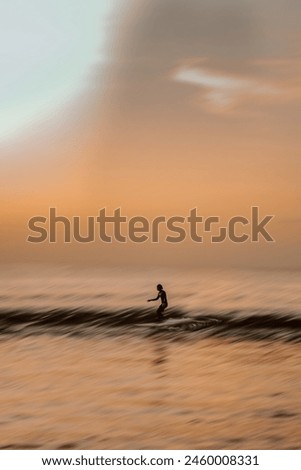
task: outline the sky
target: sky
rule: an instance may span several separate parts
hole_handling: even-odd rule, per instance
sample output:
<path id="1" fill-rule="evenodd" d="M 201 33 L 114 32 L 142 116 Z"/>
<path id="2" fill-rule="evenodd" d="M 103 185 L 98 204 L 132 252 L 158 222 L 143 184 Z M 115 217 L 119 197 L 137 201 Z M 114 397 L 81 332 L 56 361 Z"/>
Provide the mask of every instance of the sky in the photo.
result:
<path id="1" fill-rule="evenodd" d="M 96 15 L 97 8 L 108 2 L 63 2 L 66 11 L 58 16 L 52 2 L 44 0 L 52 14 L 47 16 L 45 31 L 60 32 L 53 44 L 48 35 L 49 53 L 42 59 L 45 78 L 32 88 L 40 92 L 30 97 L 20 80 L 10 80 L 6 97 L 7 129 L 14 134 L 0 146 L 1 170 L 2 231 L 0 235 L 2 261 L 87 263 L 124 265 L 133 264 L 145 265 L 232 266 L 300 269 L 300 208 L 300 73 L 301 59 L 299 50 L 301 9 L 300 3 L 294 0 L 176 0 L 122 1 Z M 107 207 L 109 212 L 120 206 L 126 215 L 143 215 L 150 218 L 160 215 L 186 215 L 193 206 L 204 216 L 219 215 L 224 221 L 235 215 L 249 216 L 251 206 L 259 206 L 262 215 L 275 215 L 271 228 L 276 242 L 238 245 L 228 242 L 217 246 L 187 242 L 173 247 L 165 243 L 137 245 L 132 244 L 103 246 L 98 243 L 83 246 L 58 244 L 54 246 L 47 244 L 31 246 L 26 243 L 27 220 L 34 215 L 47 214 L 49 207 L 56 207 L 62 215 L 86 217 L 97 214 L 98 208 Z M 26 30 L 25 23 L 12 16 L 16 26 L 10 48 Z M 40 76 L 32 62 L 28 69 L 28 83 L 32 86 Z M 65 64 L 55 79 L 46 70 L 57 61 Z M 20 67 L 23 60 L 18 54 L 13 67 L 7 67 L 7 78 Z M 28 99 L 29 115 L 35 116 L 30 125 L 23 120 Z M 32 37 L 24 47 L 29 54 Z M 44 104 L 48 101 L 55 105 L 51 110 Z M 71 54 L 73 59 L 69 65 L 67 58 Z"/>
<path id="2" fill-rule="evenodd" d="M 25 2 L 21 0 L 13 0 L 9 2 L 2 0 L 0 4 L 0 48 L 1 64 L 0 87 L 0 139 L 6 139 L 15 135 L 25 126 L 29 126 L 34 120 L 44 118 L 58 107 L 63 105 L 75 95 L 87 79 L 91 64 L 106 60 L 105 47 L 108 18 L 114 2 L 91 0 L 88 3 L 82 0 L 69 0 L 51 1 L 29 0 Z"/>

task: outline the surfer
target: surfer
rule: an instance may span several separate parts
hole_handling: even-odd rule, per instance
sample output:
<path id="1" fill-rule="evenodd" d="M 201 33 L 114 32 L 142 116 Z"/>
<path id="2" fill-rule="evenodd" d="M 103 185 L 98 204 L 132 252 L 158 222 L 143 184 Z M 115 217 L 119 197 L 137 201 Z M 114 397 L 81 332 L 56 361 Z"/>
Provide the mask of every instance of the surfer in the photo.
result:
<path id="1" fill-rule="evenodd" d="M 163 286 L 160 284 L 157 285 L 158 294 L 156 298 L 152 299 L 148 299 L 148 302 L 158 300 L 160 297 L 161 301 L 161 304 L 157 310 L 157 320 L 160 321 L 163 319 L 163 314 L 164 310 L 168 307 L 167 296 L 166 292 L 163 290 Z"/>

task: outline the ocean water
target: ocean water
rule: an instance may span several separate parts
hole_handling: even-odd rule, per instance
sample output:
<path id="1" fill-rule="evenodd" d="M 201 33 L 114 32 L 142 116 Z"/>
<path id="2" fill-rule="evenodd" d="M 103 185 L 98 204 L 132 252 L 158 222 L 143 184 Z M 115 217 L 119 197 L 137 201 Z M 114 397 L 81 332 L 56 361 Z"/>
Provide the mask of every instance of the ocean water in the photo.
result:
<path id="1" fill-rule="evenodd" d="M 39 334 L 44 333 L 94 335 L 110 332 L 141 335 L 149 332 L 148 328 L 144 331 L 141 327 L 155 320 L 158 303 L 147 303 L 146 299 L 157 297 L 156 286 L 158 282 L 162 283 L 168 294 L 169 306 L 165 313 L 165 318 L 191 318 L 191 323 L 187 322 L 177 328 L 178 332 L 201 330 L 197 335 L 222 335 L 231 337 L 255 339 L 270 338 L 288 341 L 299 341 L 301 321 L 301 273 L 296 271 L 198 270 L 183 271 L 180 275 L 168 270 L 146 271 L 119 269 L 86 269 L 74 271 L 71 267 L 38 267 L 15 266 L 1 271 L 0 280 L 0 327 L 3 334 Z"/>
<path id="2" fill-rule="evenodd" d="M 301 314 L 300 271 L 204 270 L 174 271 L 170 270 L 108 269 L 32 266 L 21 265 L 2 268 L 0 276 L 1 387 L 0 406 L 0 448 L 147 449 L 175 449 L 226 448 L 231 449 L 300 448 L 301 440 L 301 365 L 300 339 Z M 157 303 L 147 303 L 146 299 L 156 297 L 156 285 L 161 282 L 168 294 L 169 305 L 162 323 L 155 323 Z"/>

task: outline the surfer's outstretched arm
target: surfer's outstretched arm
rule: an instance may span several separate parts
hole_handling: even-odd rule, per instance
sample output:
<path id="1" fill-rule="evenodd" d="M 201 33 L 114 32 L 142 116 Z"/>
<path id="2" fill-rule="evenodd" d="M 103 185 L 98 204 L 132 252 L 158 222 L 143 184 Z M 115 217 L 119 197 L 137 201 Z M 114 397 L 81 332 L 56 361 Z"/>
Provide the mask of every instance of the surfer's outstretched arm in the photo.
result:
<path id="1" fill-rule="evenodd" d="M 153 301 L 155 301 L 159 299 L 159 294 L 157 297 L 153 299 L 149 299 L 147 300 L 148 302 Z"/>

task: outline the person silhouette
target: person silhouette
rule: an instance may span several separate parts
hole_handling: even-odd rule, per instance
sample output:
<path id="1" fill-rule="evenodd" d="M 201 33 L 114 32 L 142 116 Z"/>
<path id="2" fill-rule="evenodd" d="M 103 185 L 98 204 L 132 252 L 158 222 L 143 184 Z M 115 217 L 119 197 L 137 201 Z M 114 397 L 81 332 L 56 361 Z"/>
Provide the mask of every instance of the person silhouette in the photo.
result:
<path id="1" fill-rule="evenodd" d="M 161 301 L 161 304 L 157 310 L 157 320 L 160 321 L 163 319 L 163 314 L 164 310 L 168 307 L 167 295 L 165 291 L 163 290 L 163 286 L 160 284 L 157 285 L 158 294 L 156 298 L 152 299 L 148 299 L 148 302 L 158 300 L 160 297 Z"/>

